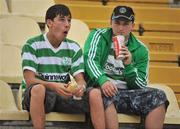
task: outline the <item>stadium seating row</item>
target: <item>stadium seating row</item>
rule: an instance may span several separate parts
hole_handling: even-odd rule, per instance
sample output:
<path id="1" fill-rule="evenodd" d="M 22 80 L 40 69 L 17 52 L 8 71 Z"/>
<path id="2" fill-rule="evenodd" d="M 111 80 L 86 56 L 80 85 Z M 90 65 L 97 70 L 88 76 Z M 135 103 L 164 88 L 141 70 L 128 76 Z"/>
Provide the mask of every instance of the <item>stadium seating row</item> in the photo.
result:
<path id="1" fill-rule="evenodd" d="M 70 8 L 73 15 L 73 18 L 80 19 L 87 22 L 91 22 L 93 20 L 98 20 L 102 21 L 104 20 L 109 21 L 109 19 L 111 15 L 112 9 L 113 9 L 115 5 L 111 5 L 103 6 L 99 4 L 100 5 L 93 5 L 93 1 L 92 4 L 81 4 L 78 2 L 74 2 L 72 1 L 68 2 L 59 0 L 55 0 L 55 2 L 52 0 L 25 0 L 27 1 L 19 0 L 11 0 L 8 2 L 9 12 L 12 14 L 27 16 L 33 17 L 39 22 L 44 22 L 44 18 L 47 8 L 56 3 L 54 2 L 63 4 L 61 3 L 67 4 Z M 136 21 L 147 22 L 151 21 L 154 22 L 159 22 L 176 23 L 180 21 L 179 16 L 180 16 L 179 9 L 180 8 L 160 7 L 152 7 L 148 8 L 143 6 L 133 6 L 133 8 L 136 13 Z M 78 13 L 82 11 L 83 9 L 83 13 Z M 150 2 L 148 3 L 152 3 L 152 1 L 148 1 Z M 176 20 L 174 20 L 175 18 L 176 16 Z M 155 1 L 153 1 L 153 2 L 157 2 Z M 4 1 L 6 0 L 1 0 Z"/>
<path id="2" fill-rule="evenodd" d="M 2 9 L 0 8 L 1 9 L 0 12 L 0 17 L 5 17 L 10 15 L 21 16 L 30 17 L 34 19 L 38 22 L 45 23 L 45 15 L 46 11 L 50 6 L 55 4 L 54 1 L 55 0 L 25 0 L 27 1 L 19 0 L 7 0 L 9 1 L 4 0 L 0 0 L 1 3 L 0 4 L 2 3 Z M 2 10 L 4 11 L 1 11 Z"/>
<path id="3" fill-rule="evenodd" d="M 0 38 L 1 42 L 5 45 L 10 45 L 12 46 L 21 48 L 22 46 L 22 44 L 24 44 L 28 38 L 35 36 L 42 33 L 39 26 L 36 21 L 35 21 L 32 19 L 27 17 L 9 16 L 8 17 L 2 18 L 0 18 Z"/>
<path id="4" fill-rule="evenodd" d="M 13 16 L 7 16 L 9 17 L 0 18 L 0 41 L 1 41 L 0 45 L 12 46 L 16 47 L 21 48 L 28 38 L 38 35 L 42 33 L 40 28 L 36 21 L 33 19 L 27 17 Z M 81 21 L 76 19 L 72 19 L 71 24 L 71 28 L 68 34 L 68 38 L 72 39 L 79 43 L 81 47 L 82 47 L 85 40 L 89 32 L 89 28 L 88 27 L 85 23 Z M 47 26 L 45 32 L 49 31 L 48 30 Z M 78 29 L 78 34 L 80 35 L 77 35 L 77 31 Z"/>
<path id="5" fill-rule="evenodd" d="M 131 2 L 144 3 L 154 3 L 159 4 L 157 3 L 164 4 L 162 3 L 167 4 L 172 3 L 172 1 L 166 0 L 108 0 L 110 1 L 121 2 L 125 1 L 126 2 Z"/>
<path id="6" fill-rule="evenodd" d="M 150 54 L 150 59 L 151 63 L 156 63 L 156 65 L 165 65 L 169 66 L 170 65 L 175 66 L 179 66 L 179 57 L 180 45 L 179 47 L 180 38 L 170 37 L 169 35 L 169 37 L 145 36 L 138 36 L 139 39 L 149 48 Z"/>
<path id="7" fill-rule="evenodd" d="M 16 106 L 11 88 L 10 87 L 8 84 L 0 80 L 0 120 L 6 121 L 7 120 L 30 120 L 28 111 L 22 110 L 21 104 L 22 98 L 22 91 L 20 86 L 18 97 L 18 107 Z M 167 124 L 179 124 L 180 122 L 180 111 L 178 106 L 177 101 L 173 92 L 170 88 L 164 85 L 152 84 L 154 85 L 148 85 L 151 87 L 155 87 L 165 91 L 166 94 L 170 103 L 169 107 L 167 111 L 165 121 L 164 123 Z M 46 121 L 57 121 L 76 122 L 84 122 L 86 121 L 85 117 L 86 118 L 85 114 L 68 114 L 62 113 L 52 112 L 46 115 Z M 118 119 L 119 123 L 140 123 L 140 119 L 138 116 L 132 115 L 118 114 Z"/>
<path id="8" fill-rule="evenodd" d="M 160 7 L 158 6 L 163 7 L 161 6 L 166 7 L 168 7 L 171 3 L 172 5 L 173 1 L 165 0 L 105 0 L 103 1 L 106 1 L 106 4 L 104 5 L 115 5 L 119 4 L 124 5 L 122 4 L 127 4 L 131 6 L 135 6 L 136 5 L 141 6 L 143 5 L 149 7 L 156 6 Z M 67 0 L 54 0 L 56 4 L 57 3 L 61 3 L 59 2 L 63 3 L 64 2 L 69 3 L 88 4 L 95 4 L 93 5 L 101 4 L 102 6 L 102 2 L 103 0 L 75 0 L 77 1 Z"/>
<path id="9" fill-rule="evenodd" d="M 146 0 L 144 1 L 138 0 L 133 1 L 139 5 L 132 5 L 133 8 L 136 14 L 136 26 L 134 31 L 136 35 L 139 35 L 139 24 L 143 25 L 144 29 L 145 29 L 144 36 L 150 36 L 148 35 L 155 36 L 173 36 L 178 37 L 180 34 L 179 28 L 180 26 L 180 13 L 179 8 L 172 8 L 169 6 L 165 7 L 157 6 L 149 6 L 149 7 L 145 5 L 144 6 L 138 4 L 144 2 L 148 5 L 150 3 L 167 3 L 170 1 L 160 1 L 162 0 L 156 1 L 150 1 Z M 90 2 L 90 1 L 86 0 L 77 2 L 72 2 L 71 0 L 67 1 L 63 0 L 55 0 L 56 3 L 63 3 L 67 4 L 70 8 L 72 12 L 73 17 L 77 19 L 80 19 L 86 23 L 87 23 L 90 29 L 102 27 L 106 27 L 110 26 L 110 18 L 112 10 L 117 4 L 124 5 L 128 5 L 130 6 L 128 2 L 133 2 L 132 0 L 127 1 L 123 1 L 125 2 L 124 4 L 120 1 L 114 1 L 115 4 L 109 4 L 105 6 L 103 6 L 99 4 L 94 5 L 93 2 L 96 2 L 97 4 L 97 0 L 91 2 L 93 4 L 87 4 L 84 2 Z M 79 13 L 82 9 L 84 13 Z M 111 0 L 110 2 L 107 3 L 111 3 Z"/>
<path id="10" fill-rule="evenodd" d="M 179 16 L 180 16 L 179 8 L 160 7 L 153 7 L 149 8 L 145 7 L 133 6 L 135 7 L 132 7 L 136 13 L 136 21 L 141 22 L 167 22 L 176 23 L 180 21 L 180 19 L 177 17 Z M 81 19 L 87 21 L 98 20 L 102 21 L 104 20 L 109 21 L 111 15 L 112 9 L 116 6 L 106 6 L 96 5 L 98 6 L 93 5 L 89 5 L 81 4 L 83 5 L 75 4 L 68 4 L 68 5 L 70 8 L 74 18 Z M 83 13 L 79 13 L 81 9 L 82 11 L 83 9 Z M 177 18 L 176 20 L 174 19 L 176 16 Z"/>
<path id="11" fill-rule="evenodd" d="M 74 1 L 68 0 L 70 1 L 64 0 L 55 0 L 55 2 L 52 0 L 43 0 L 45 1 L 39 0 L 29 0 L 25 1 L 21 0 L 11 0 L 9 1 L 1 0 L 2 5 L 0 13 L 0 17 L 6 17 L 4 16 L 14 15 L 30 17 L 36 20 L 36 22 L 40 23 L 44 23 L 45 22 L 44 18 L 47 8 L 55 3 L 63 3 L 67 4 L 70 8 L 73 16 L 73 18 L 80 19 L 87 23 L 90 29 L 97 27 L 102 27 L 109 26 L 109 19 L 111 15 L 111 12 L 114 7 L 114 6 L 118 4 L 118 2 L 125 2 L 124 4 L 125 5 L 129 5 L 129 2 L 139 3 L 143 3 L 144 2 L 141 0 L 132 1 L 132 0 L 127 1 L 126 3 L 124 0 L 112 1 L 116 3 L 114 4 L 109 4 L 106 6 L 102 6 L 98 0 L 92 1 L 84 0 Z M 178 37 L 180 32 L 180 22 L 179 24 L 180 19 L 177 17 L 180 17 L 179 8 L 170 8 L 169 6 L 165 7 L 157 7 L 153 6 L 149 7 L 140 5 L 138 6 L 134 6 L 132 5 L 136 13 L 136 21 L 135 34 L 139 35 L 140 34 L 136 31 L 139 31 L 139 24 L 142 24 L 145 30 L 144 35 L 145 36 L 151 35 L 158 36 L 174 36 Z M 168 3 L 168 1 L 166 0 L 152 1 L 146 0 L 144 3 L 148 4 L 151 3 Z M 82 9 L 84 13 L 79 13 Z M 93 4 L 96 3 L 99 2 L 99 4 Z M 174 17 L 176 17 L 176 20 L 174 20 Z M 10 8 L 7 8 L 7 4 L 8 6 Z"/>
<path id="12" fill-rule="evenodd" d="M 140 35 L 141 31 L 140 33 L 141 29 L 140 31 L 140 26 L 142 26 L 144 30 L 143 29 L 142 36 L 159 36 L 163 37 L 161 36 L 168 37 L 166 36 L 171 37 L 179 37 L 180 33 L 180 25 L 179 23 L 175 23 L 159 22 L 135 22 L 135 27 L 133 31 L 135 34 L 136 35 Z M 109 27 L 110 25 L 110 24 L 109 20 L 103 20 L 105 21 L 97 20 L 88 20 L 86 21 L 85 19 L 85 21 L 88 25 L 90 29 L 97 28 L 105 27 Z"/>

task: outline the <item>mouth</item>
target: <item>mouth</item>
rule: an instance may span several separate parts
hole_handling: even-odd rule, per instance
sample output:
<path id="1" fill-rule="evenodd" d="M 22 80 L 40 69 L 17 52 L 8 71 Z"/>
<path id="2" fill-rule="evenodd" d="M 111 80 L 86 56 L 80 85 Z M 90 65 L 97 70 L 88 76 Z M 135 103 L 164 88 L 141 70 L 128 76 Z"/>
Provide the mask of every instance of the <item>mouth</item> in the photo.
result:
<path id="1" fill-rule="evenodd" d="M 68 31 L 66 31 L 62 32 L 66 35 L 68 34 Z"/>
<path id="2" fill-rule="evenodd" d="M 123 32 L 118 32 L 117 35 L 123 35 Z"/>

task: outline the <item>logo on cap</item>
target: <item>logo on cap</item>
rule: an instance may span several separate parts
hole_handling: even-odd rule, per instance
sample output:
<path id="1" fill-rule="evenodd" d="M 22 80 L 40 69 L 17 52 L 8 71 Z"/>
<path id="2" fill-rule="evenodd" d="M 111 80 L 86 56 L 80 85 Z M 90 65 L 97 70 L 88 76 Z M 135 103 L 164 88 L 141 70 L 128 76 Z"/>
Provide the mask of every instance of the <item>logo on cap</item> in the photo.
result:
<path id="1" fill-rule="evenodd" d="M 124 13 L 127 11 L 126 8 L 122 7 L 119 9 L 119 12 L 123 14 Z"/>

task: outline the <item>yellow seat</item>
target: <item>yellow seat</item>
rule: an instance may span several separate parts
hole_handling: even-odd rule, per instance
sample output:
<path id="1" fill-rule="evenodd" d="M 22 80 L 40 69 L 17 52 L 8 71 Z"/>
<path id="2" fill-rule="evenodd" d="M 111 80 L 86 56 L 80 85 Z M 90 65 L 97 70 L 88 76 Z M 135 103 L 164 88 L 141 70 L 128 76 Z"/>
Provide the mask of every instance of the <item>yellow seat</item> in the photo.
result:
<path id="1" fill-rule="evenodd" d="M 177 67 L 173 66 L 175 67 L 163 66 L 150 66 L 149 73 L 149 77 L 150 83 L 156 83 L 167 84 L 169 87 L 169 84 L 180 84 L 179 75 L 180 77 L 180 67 Z"/>
<path id="2" fill-rule="evenodd" d="M 6 0 L 0 0 L 0 17 L 5 14 L 9 14 L 8 8 Z"/>
<path id="3" fill-rule="evenodd" d="M 72 122 L 85 122 L 85 114 L 73 114 L 61 113 L 55 112 L 51 112 L 47 114 L 46 115 L 46 121 L 57 121 Z"/>
<path id="4" fill-rule="evenodd" d="M 0 39 L 2 44 L 5 45 L 9 45 L 16 46 L 20 48 L 21 48 L 26 41 L 28 39 L 34 36 L 41 34 L 41 32 L 40 28 L 37 23 L 33 19 L 25 17 L 13 16 L 8 16 L 10 17 L 5 17 L 0 19 Z"/>
<path id="5" fill-rule="evenodd" d="M 180 50 L 179 41 L 180 43 L 180 38 L 178 37 L 173 37 L 169 36 L 165 37 L 159 36 L 137 36 L 139 40 L 146 44 L 148 48 L 149 48 L 150 52 L 165 52 L 178 53 Z"/>
<path id="6" fill-rule="evenodd" d="M 10 14 L 16 15 L 30 17 L 34 19 L 34 20 L 38 22 L 45 23 L 45 14 L 48 8 L 56 3 L 54 3 L 54 0 L 24 0 L 26 1 L 22 0 L 11 0 L 10 3 L 10 9 L 12 13 Z"/>
<path id="7" fill-rule="evenodd" d="M 81 48 L 85 47 L 84 46 L 85 41 L 90 31 L 88 27 L 83 21 L 76 19 L 72 19 L 71 23 L 71 27 L 67 37 L 73 40 L 74 40 L 80 44 Z"/>
<path id="8" fill-rule="evenodd" d="M 9 85 L 6 83 L 0 80 L 0 120 L 29 120 L 29 115 L 27 111 L 22 110 L 18 110 L 18 107 L 17 109 L 16 105 L 12 91 Z"/>
<path id="9" fill-rule="evenodd" d="M 118 122 L 121 123 L 140 123 L 141 122 L 140 117 L 140 116 L 133 115 L 129 115 L 118 113 Z"/>
<path id="10" fill-rule="evenodd" d="M 41 31 L 37 23 L 33 19 L 25 17 L 11 16 L 7 17 L 5 17 L 0 19 L 0 64 L 0 79 L 6 82 L 11 83 L 20 83 L 22 79 L 21 62 L 21 49 L 24 44 L 26 41 L 28 39 L 34 36 L 41 34 Z"/>
<path id="11" fill-rule="evenodd" d="M 0 80 L 2 80 L 8 83 L 21 83 L 23 77 L 22 77 L 21 60 L 21 50 L 19 48 L 12 46 L 0 45 Z"/>

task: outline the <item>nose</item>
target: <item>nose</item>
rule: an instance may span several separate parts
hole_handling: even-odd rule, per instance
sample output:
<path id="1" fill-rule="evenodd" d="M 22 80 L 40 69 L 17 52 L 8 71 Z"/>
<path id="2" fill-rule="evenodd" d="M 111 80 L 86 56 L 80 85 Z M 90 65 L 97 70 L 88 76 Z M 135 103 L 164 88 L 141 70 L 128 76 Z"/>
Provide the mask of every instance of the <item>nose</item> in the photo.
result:
<path id="1" fill-rule="evenodd" d="M 123 29 L 123 25 L 119 25 L 118 28 L 121 32 Z"/>
<path id="2" fill-rule="evenodd" d="M 65 26 L 70 26 L 71 24 L 71 23 L 67 18 L 64 22 Z"/>

